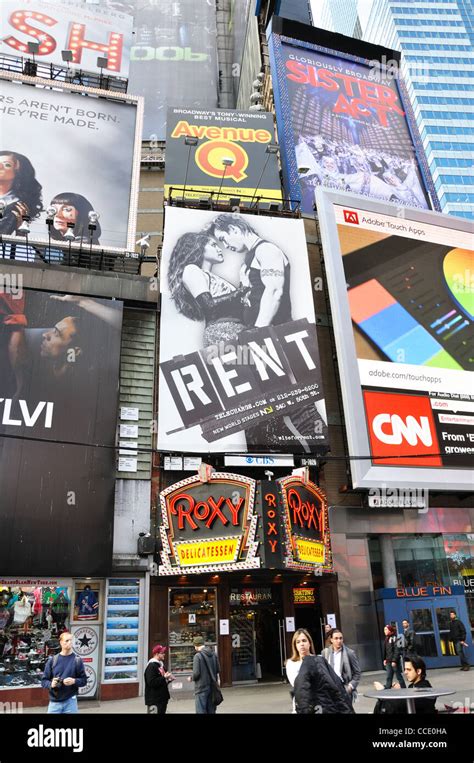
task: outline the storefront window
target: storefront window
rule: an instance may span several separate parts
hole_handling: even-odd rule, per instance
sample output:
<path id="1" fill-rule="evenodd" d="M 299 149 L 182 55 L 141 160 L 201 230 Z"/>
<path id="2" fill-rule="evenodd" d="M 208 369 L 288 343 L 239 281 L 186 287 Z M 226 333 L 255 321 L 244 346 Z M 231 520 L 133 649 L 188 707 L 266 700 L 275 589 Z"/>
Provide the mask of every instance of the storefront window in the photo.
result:
<path id="1" fill-rule="evenodd" d="M 449 567 L 442 536 L 414 535 L 407 536 L 392 536 L 392 541 L 396 567 L 397 583 L 399 587 L 445 585 L 452 583 Z M 375 589 L 386 587 L 384 586 L 379 538 L 371 538 L 369 542 L 369 549 L 372 575 Z"/>
<path id="2" fill-rule="evenodd" d="M 60 651 L 59 637 L 62 632 L 69 629 L 71 602 L 71 586 L 56 583 L 52 585 L 34 585 L 12 584 L 7 581 L 0 581 L 0 688 L 31 687 L 40 686 L 45 663 L 48 656 Z"/>
<path id="3" fill-rule="evenodd" d="M 208 645 L 216 645 L 217 639 L 216 588 L 169 588 L 169 639 L 170 669 L 173 674 L 188 673 L 192 672 L 192 665 L 195 652 L 193 640 L 196 636 L 202 636 Z"/>
<path id="4" fill-rule="evenodd" d="M 472 630 L 474 630 L 474 536 L 465 534 L 454 534 L 443 536 L 444 546 L 450 574 L 450 582 L 454 585 L 463 585 L 464 589 L 469 618 Z"/>

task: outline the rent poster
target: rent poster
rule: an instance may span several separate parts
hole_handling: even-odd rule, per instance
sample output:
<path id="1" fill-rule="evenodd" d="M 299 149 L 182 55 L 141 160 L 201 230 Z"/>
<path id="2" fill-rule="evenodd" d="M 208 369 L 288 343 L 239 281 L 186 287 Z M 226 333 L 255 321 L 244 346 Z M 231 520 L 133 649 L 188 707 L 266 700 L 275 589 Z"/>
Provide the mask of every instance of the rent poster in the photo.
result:
<path id="1" fill-rule="evenodd" d="M 254 452 L 258 450 L 281 452 L 311 452 L 325 449 L 327 442 L 327 425 L 310 276 L 303 222 L 272 217 L 187 210 L 171 207 L 167 209 L 161 272 L 162 310 L 160 345 L 160 383 L 158 447 L 164 450 L 190 452 Z"/>

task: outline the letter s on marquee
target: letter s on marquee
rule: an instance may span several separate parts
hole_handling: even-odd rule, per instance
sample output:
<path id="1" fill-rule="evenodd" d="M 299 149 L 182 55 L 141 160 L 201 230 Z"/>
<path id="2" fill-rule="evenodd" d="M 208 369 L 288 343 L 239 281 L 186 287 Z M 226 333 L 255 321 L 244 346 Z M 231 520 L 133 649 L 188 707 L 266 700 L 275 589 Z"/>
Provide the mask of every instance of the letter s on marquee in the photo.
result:
<path id="1" fill-rule="evenodd" d="M 12 13 L 9 18 L 10 25 L 19 31 L 32 37 L 32 41 L 40 43 L 37 55 L 50 55 L 56 48 L 56 42 L 54 38 L 41 29 L 31 26 L 28 22 L 32 20 L 38 21 L 47 26 L 52 27 L 58 23 L 55 19 L 43 13 L 39 13 L 32 11 L 19 10 Z M 23 43 L 12 36 L 5 38 L 4 43 L 8 45 L 21 53 L 28 53 L 28 48 L 27 43 Z"/>

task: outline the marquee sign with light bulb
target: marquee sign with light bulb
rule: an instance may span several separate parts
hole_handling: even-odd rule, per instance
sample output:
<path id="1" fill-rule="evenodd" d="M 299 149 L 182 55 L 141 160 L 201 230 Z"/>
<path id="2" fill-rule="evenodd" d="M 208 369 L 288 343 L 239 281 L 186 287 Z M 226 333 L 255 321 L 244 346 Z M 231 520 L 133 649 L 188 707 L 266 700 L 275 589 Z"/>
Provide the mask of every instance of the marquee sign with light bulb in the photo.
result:
<path id="1" fill-rule="evenodd" d="M 160 575 L 202 573 L 261 568 L 261 560 L 258 554 L 258 542 L 256 536 L 258 516 L 255 510 L 256 481 L 250 478 L 234 474 L 214 472 L 209 477 L 209 481 L 203 483 L 198 475 L 184 479 L 167 488 L 160 494 L 161 514 L 160 532 L 163 549 L 161 555 Z"/>
<path id="2" fill-rule="evenodd" d="M 297 476 L 293 476 L 274 481 L 257 481 L 241 475 L 213 472 L 205 483 L 197 476 L 187 478 L 165 489 L 160 495 L 161 512 L 160 533 L 162 544 L 159 575 L 166 575 L 245 570 L 262 568 L 314 572 L 332 572 L 332 564 L 326 495 L 318 486 Z"/>
<path id="3" fill-rule="evenodd" d="M 105 57 L 108 63 L 103 72 L 124 77 L 128 76 L 133 26 L 133 16 L 96 5 L 89 5 L 85 8 L 78 3 L 40 0 L 3 0 L 0 4 L 0 28 L 2 32 L 1 41 L 5 47 L 3 53 L 14 56 L 28 56 L 28 42 L 39 43 L 39 48 L 35 56 L 36 61 L 64 66 L 62 51 L 72 51 L 71 65 L 90 72 L 101 72 L 97 62 L 98 57 Z"/>

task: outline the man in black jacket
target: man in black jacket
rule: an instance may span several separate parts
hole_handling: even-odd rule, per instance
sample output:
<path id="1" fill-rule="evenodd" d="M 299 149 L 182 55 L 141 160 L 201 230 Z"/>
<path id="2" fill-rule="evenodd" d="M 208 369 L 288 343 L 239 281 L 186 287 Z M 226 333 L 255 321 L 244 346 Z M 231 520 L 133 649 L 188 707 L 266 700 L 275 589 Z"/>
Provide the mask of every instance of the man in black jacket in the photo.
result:
<path id="1" fill-rule="evenodd" d="M 426 666 L 424 660 L 416 654 L 408 654 L 405 658 L 405 666 L 404 673 L 408 683 L 408 688 L 423 689 L 428 689 L 432 688 L 430 683 L 426 677 Z M 403 714 L 407 713 L 407 704 L 405 699 L 398 700 L 378 700 L 374 709 L 374 713 L 389 714 Z M 432 714 L 436 712 L 435 708 L 436 698 L 427 697 L 414 700 L 415 709 L 415 713 L 420 714 Z M 384 686 L 378 682 L 374 682 L 374 685 L 377 690 L 383 690 Z M 394 684 L 394 688 L 401 688 L 399 684 Z"/>
<path id="2" fill-rule="evenodd" d="M 351 699 L 339 677 L 323 657 L 319 656 L 308 655 L 303 659 L 301 667 L 294 684 L 294 689 L 296 712 L 300 714 L 349 714 L 354 712 Z"/>
<path id="3" fill-rule="evenodd" d="M 467 672 L 470 668 L 468 661 L 464 655 L 463 646 L 468 646 L 466 639 L 466 630 L 464 625 L 461 620 L 458 619 L 455 611 L 451 610 L 449 614 L 451 622 L 450 621 L 449 638 L 453 643 L 456 655 L 460 657 L 461 667 L 460 669 Z"/>
<path id="4" fill-rule="evenodd" d="M 415 653 L 414 642 L 415 635 L 413 629 L 410 628 L 409 621 L 405 618 L 402 622 L 403 633 L 404 647 L 404 655 L 409 654 Z"/>
<path id="5" fill-rule="evenodd" d="M 164 663 L 166 647 L 158 644 L 152 649 L 152 657 L 149 661 L 145 670 L 145 702 L 148 714 L 165 714 L 170 696 L 168 685 L 173 679 L 172 674 L 165 669 Z"/>

